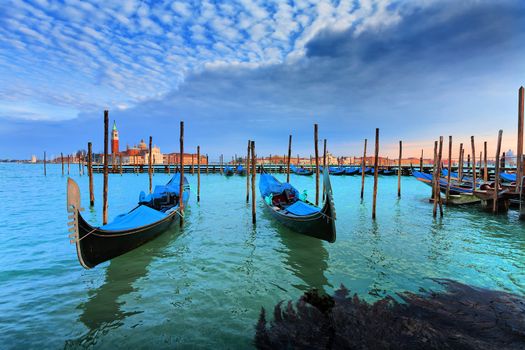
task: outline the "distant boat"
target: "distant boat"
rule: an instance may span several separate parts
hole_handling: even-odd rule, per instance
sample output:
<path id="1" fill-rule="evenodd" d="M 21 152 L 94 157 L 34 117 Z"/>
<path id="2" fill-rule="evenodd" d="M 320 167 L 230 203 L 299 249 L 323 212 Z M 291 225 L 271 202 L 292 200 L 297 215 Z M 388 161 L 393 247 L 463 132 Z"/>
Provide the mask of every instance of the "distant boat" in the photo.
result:
<path id="1" fill-rule="evenodd" d="M 472 194 L 472 184 L 454 183 L 451 180 L 450 190 L 449 188 L 449 193 L 455 195 L 460 194 L 464 194 L 468 193 Z M 432 187 L 433 174 L 422 173 L 418 171 L 412 170 L 412 175 L 418 180 Z M 443 178 L 440 178 L 439 181 L 440 190 L 442 193 L 446 193 L 447 184 L 447 180 Z"/>
<path id="2" fill-rule="evenodd" d="M 302 176 L 309 176 L 313 175 L 313 171 L 303 168 L 304 167 L 298 168 L 293 165 L 290 165 L 290 169 L 294 174 Z"/>
<path id="3" fill-rule="evenodd" d="M 69 222 L 72 242 L 76 244 L 77 255 L 80 263 L 84 268 L 89 269 L 101 263 L 126 253 L 157 237 L 164 232 L 175 222 L 179 222 L 181 215 L 179 204 L 179 198 L 180 174 L 175 174 L 167 184 L 162 186 L 156 186 L 152 194 L 146 195 L 141 191 L 138 205 L 127 213 L 117 216 L 111 223 L 98 227 L 93 227 L 80 215 L 80 191 L 76 182 L 70 178 L 68 179 L 67 196 L 67 211 L 71 213 Z M 190 188 L 187 179 L 184 179 L 182 199 L 185 206 L 189 198 Z"/>
<path id="4" fill-rule="evenodd" d="M 263 168 L 259 183 L 259 189 L 267 208 L 274 217 L 280 222 L 291 229 L 297 232 L 323 240 L 330 242 L 335 242 L 336 238 L 336 230 L 335 223 L 336 215 L 332 195 L 332 191 L 328 171 L 324 171 L 323 179 L 324 183 L 325 202 L 322 208 L 316 206 L 304 198 L 301 199 L 298 191 L 290 183 L 282 183 L 273 176 L 266 173 Z"/>
<path id="5" fill-rule="evenodd" d="M 383 170 L 379 170 L 379 175 L 388 176 L 396 175 L 397 173 L 397 171 L 396 170 L 386 169 L 381 169 Z"/>
<path id="6" fill-rule="evenodd" d="M 246 170 L 242 165 L 238 165 L 236 169 L 236 173 L 241 176 L 245 176 L 246 174 Z"/>
<path id="7" fill-rule="evenodd" d="M 227 176 L 233 176 L 235 172 L 233 167 L 227 166 L 225 166 L 224 169 L 224 175 Z"/>

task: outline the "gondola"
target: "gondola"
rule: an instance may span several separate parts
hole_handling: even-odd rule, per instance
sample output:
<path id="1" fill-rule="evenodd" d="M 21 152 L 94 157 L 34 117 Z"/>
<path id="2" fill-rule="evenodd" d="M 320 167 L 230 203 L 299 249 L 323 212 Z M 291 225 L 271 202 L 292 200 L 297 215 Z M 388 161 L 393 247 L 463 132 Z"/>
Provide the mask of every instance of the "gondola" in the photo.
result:
<path id="1" fill-rule="evenodd" d="M 298 168 L 293 165 L 290 165 L 290 169 L 294 174 L 302 176 L 311 176 L 313 175 L 313 171 L 303 168 L 304 167 Z"/>
<path id="2" fill-rule="evenodd" d="M 455 195 L 464 194 L 472 194 L 473 190 L 472 188 L 472 184 L 455 183 L 451 182 L 449 189 L 449 194 Z M 412 175 L 418 180 L 432 187 L 432 183 L 433 175 L 412 170 Z M 440 190 L 442 193 L 446 193 L 447 185 L 447 180 L 443 178 L 440 178 L 439 181 Z"/>
<path id="3" fill-rule="evenodd" d="M 226 166 L 224 169 L 224 175 L 227 176 L 233 176 L 235 172 L 234 170 L 235 169 L 229 166 Z"/>
<path id="4" fill-rule="evenodd" d="M 312 203 L 301 197 L 298 191 L 290 183 L 282 183 L 273 176 L 266 173 L 263 168 L 259 182 L 259 188 L 266 207 L 275 218 L 284 225 L 297 232 L 323 240 L 330 242 L 335 242 L 336 238 L 336 230 L 335 223 L 336 215 L 333 201 L 332 192 L 328 171 L 325 170 L 323 175 L 324 183 L 323 187 L 325 202 L 322 208 L 317 207 Z"/>
<path id="5" fill-rule="evenodd" d="M 344 168 L 342 167 L 329 167 L 329 173 L 330 175 L 339 176 L 345 175 L 346 172 Z"/>
<path id="6" fill-rule="evenodd" d="M 360 168 L 356 167 L 348 167 L 346 168 L 345 169 L 345 175 L 356 175 L 360 173 Z"/>
<path id="7" fill-rule="evenodd" d="M 398 175 L 397 174 L 397 170 L 385 169 L 381 169 L 383 170 L 379 170 L 379 175 L 388 176 Z"/>
<path id="8" fill-rule="evenodd" d="M 80 203 L 80 191 L 76 182 L 70 178 L 68 179 L 67 196 L 67 211 L 72 214 L 68 218 L 72 220 L 68 223 L 70 233 L 71 243 L 75 243 L 79 262 L 84 268 L 89 269 L 101 263 L 126 253 L 157 237 L 165 231 L 175 222 L 179 222 L 181 215 L 179 206 L 180 182 L 180 174 L 175 174 L 165 186 L 156 186 L 152 194 L 146 195 L 141 191 L 138 205 L 127 213 L 119 215 L 111 223 L 98 227 L 93 227 L 82 217 Z M 190 188 L 187 179 L 185 177 L 182 198 L 185 206 L 189 198 Z"/>
<path id="9" fill-rule="evenodd" d="M 246 175 L 246 170 L 242 165 L 238 165 L 236 169 L 236 171 L 237 175 L 244 176 Z"/>

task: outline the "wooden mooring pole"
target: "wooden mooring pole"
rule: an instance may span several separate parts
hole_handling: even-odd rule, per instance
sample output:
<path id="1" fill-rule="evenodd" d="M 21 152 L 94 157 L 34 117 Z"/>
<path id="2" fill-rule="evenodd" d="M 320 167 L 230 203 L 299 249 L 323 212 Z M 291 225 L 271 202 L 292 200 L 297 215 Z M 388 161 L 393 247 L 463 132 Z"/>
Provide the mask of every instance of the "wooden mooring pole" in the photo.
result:
<path id="1" fill-rule="evenodd" d="M 67 158 L 67 174 L 70 175 L 70 156 L 68 153 Z"/>
<path id="2" fill-rule="evenodd" d="M 87 160 L 89 184 L 90 204 L 91 207 L 95 206 L 94 205 L 94 199 L 93 182 L 93 178 L 92 157 L 92 143 L 88 141 L 88 158 Z"/>
<path id="3" fill-rule="evenodd" d="M 79 175 L 80 176 L 82 175 L 81 162 L 81 158 L 82 154 L 80 153 L 79 152 L 78 159 Z"/>
<path id="4" fill-rule="evenodd" d="M 327 153 L 327 140 L 325 139 L 324 138 L 323 155 L 323 172 L 324 170 L 325 169 L 327 165 L 326 161 Z"/>
<path id="5" fill-rule="evenodd" d="M 459 182 L 461 182 L 463 177 L 463 166 L 464 156 L 463 143 L 460 143 L 459 157 L 458 166 L 458 178 Z"/>
<path id="6" fill-rule="evenodd" d="M 44 176 L 47 176 L 46 161 L 46 153 L 44 150 L 43 164 L 44 172 Z"/>
<path id="7" fill-rule="evenodd" d="M 420 172 L 423 172 L 423 149 L 421 150 L 420 163 Z"/>
<path id="8" fill-rule="evenodd" d="M 149 193 L 152 193 L 152 136 L 150 136 L 149 139 L 149 147 L 148 164 L 148 168 L 149 186 Z"/>
<path id="9" fill-rule="evenodd" d="M 524 94 L 525 94 L 523 86 L 519 88 L 518 99 L 518 129 L 517 152 L 517 158 L 516 162 L 517 166 L 516 177 L 516 191 L 521 193 L 521 180 L 524 175 L 523 152 L 524 143 L 523 145 L 524 129 Z"/>
<path id="10" fill-rule="evenodd" d="M 398 198 L 402 197 L 401 196 L 401 168 L 402 150 L 402 142 L 400 139 L 399 144 L 399 149 L 398 168 Z"/>
<path id="11" fill-rule="evenodd" d="M 484 166 L 484 179 L 483 179 L 486 184 L 488 181 L 488 172 L 487 155 L 487 141 L 485 141 L 484 144 L 484 162 L 483 160 Z"/>
<path id="12" fill-rule="evenodd" d="M 252 141 L 248 140 L 247 152 L 246 163 L 246 188 L 246 203 L 249 203 L 250 183 L 250 156 L 251 142 Z"/>
<path id="13" fill-rule="evenodd" d="M 252 168 L 251 179 L 252 202 L 252 222 L 255 226 L 256 222 L 256 194 L 255 190 L 256 176 L 256 164 L 255 145 L 255 141 L 251 141 L 251 148 L 250 146 Z"/>
<path id="14" fill-rule="evenodd" d="M 287 178 L 286 182 L 289 183 L 290 181 L 290 170 L 291 154 L 292 136 L 293 135 L 289 135 L 288 155 L 287 164 Z"/>
<path id="15" fill-rule="evenodd" d="M 223 172 L 223 156 L 221 153 L 220 160 L 220 173 L 222 176 Z"/>
<path id="16" fill-rule="evenodd" d="M 446 203 L 448 206 L 449 202 L 450 190 L 450 186 L 452 167 L 452 136 L 449 136 L 449 143 L 448 158 L 447 171 L 448 169 L 447 179 L 446 198 Z"/>
<path id="17" fill-rule="evenodd" d="M 180 151 L 179 155 L 180 161 L 180 167 L 179 190 L 179 197 L 180 221 L 180 226 L 182 227 L 184 223 L 184 204 L 183 200 L 184 184 L 184 132 L 184 123 L 182 120 L 180 123 Z"/>
<path id="18" fill-rule="evenodd" d="M 437 188 L 436 192 L 437 203 L 439 207 L 440 215 L 440 217 L 443 217 L 443 211 L 441 193 L 439 181 L 442 171 L 442 160 L 443 140 L 443 136 L 440 136 L 439 143 L 438 159 L 437 172 L 437 178 L 436 180 L 437 184 L 436 188 Z"/>
<path id="19" fill-rule="evenodd" d="M 315 164 L 316 170 L 315 168 L 316 176 L 316 188 L 315 205 L 319 205 L 319 164 L 318 143 L 318 125 L 314 123 L 314 139 L 315 159 Z"/>
<path id="20" fill-rule="evenodd" d="M 108 217 L 107 209 L 108 205 L 108 133 L 109 121 L 108 110 L 104 110 L 104 149 L 103 172 L 103 216 L 102 221 L 104 226 L 107 223 Z"/>
<path id="21" fill-rule="evenodd" d="M 377 199 L 378 177 L 378 169 L 379 147 L 379 128 L 376 128 L 375 141 L 374 167 L 374 177 L 373 198 L 372 217 L 375 221 L 376 215 L 376 205 Z"/>
<path id="22" fill-rule="evenodd" d="M 206 173 L 208 176 L 209 172 L 209 158 L 207 153 L 206 155 Z"/>
<path id="23" fill-rule="evenodd" d="M 201 174 L 200 165 L 200 146 L 197 146 L 197 202 L 200 202 L 200 172 Z"/>
<path id="24" fill-rule="evenodd" d="M 500 161 L 499 157 L 501 149 L 502 135 L 503 131 L 499 130 L 498 136 L 497 147 L 496 155 L 495 174 L 494 189 L 493 206 L 493 210 L 492 210 L 494 214 L 497 213 L 498 205 L 498 193 L 499 183 L 500 175 L 499 177 L 500 169 Z"/>
<path id="25" fill-rule="evenodd" d="M 472 186 L 473 192 L 476 188 L 476 178 L 477 180 L 476 173 L 476 159 L 475 155 L 476 155 L 475 149 L 475 145 L 474 136 L 471 136 L 472 157 L 472 173 L 473 181 Z"/>
<path id="26" fill-rule="evenodd" d="M 64 163 L 63 154 L 61 151 L 61 164 L 62 172 L 62 176 L 64 176 Z"/>
<path id="27" fill-rule="evenodd" d="M 364 195 L 365 177 L 366 161 L 367 141 L 367 139 L 365 139 L 364 142 L 364 151 L 362 160 L 362 164 L 361 185 L 361 194 L 360 196 L 362 201 L 364 197 Z"/>
<path id="28" fill-rule="evenodd" d="M 432 192 L 431 196 L 432 200 L 435 200 L 436 182 L 436 178 L 437 158 L 438 141 L 435 141 L 434 144 L 434 155 L 433 160 L 432 179 Z"/>

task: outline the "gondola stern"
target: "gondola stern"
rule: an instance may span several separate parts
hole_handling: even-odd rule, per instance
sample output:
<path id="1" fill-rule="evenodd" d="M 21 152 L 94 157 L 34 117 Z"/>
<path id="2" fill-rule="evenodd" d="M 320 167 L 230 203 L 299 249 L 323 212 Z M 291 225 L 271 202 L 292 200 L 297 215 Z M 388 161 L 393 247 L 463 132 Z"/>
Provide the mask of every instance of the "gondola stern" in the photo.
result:
<path id="1" fill-rule="evenodd" d="M 336 240 L 336 227 L 335 223 L 336 217 L 336 213 L 331 184 L 328 170 L 324 169 L 323 174 L 323 190 L 325 193 L 325 202 L 323 206 L 322 213 L 326 218 L 329 222 L 330 229 L 331 233 L 326 240 L 331 243 L 334 243 Z"/>

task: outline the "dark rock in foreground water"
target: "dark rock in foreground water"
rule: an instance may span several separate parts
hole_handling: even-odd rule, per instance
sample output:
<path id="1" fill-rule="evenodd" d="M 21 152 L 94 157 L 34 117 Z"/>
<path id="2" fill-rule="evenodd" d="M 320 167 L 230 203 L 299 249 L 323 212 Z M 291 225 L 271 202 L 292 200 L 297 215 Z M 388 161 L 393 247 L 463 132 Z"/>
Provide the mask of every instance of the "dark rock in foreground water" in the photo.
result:
<path id="1" fill-rule="evenodd" d="M 304 294 L 294 307 L 290 301 L 284 308 L 281 302 L 274 308 L 274 320 L 267 326 L 265 310 L 263 308 L 256 328 L 255 345 L 260 349 L 436 349 L 525 349 L 525 298 L 508 293 L 473 287 L 449 280 L 438 280 L 446 289 L 442 292 L 427 292 L 420 294 L 406 292 L 399 295 L 405 303 L 400 303 L 388 296 L 372 304 L 362 300 L 356 295 L 349 297 L 349 291 L 343 286 L 332 296 L 320 296 L 315 290 Z"/>

